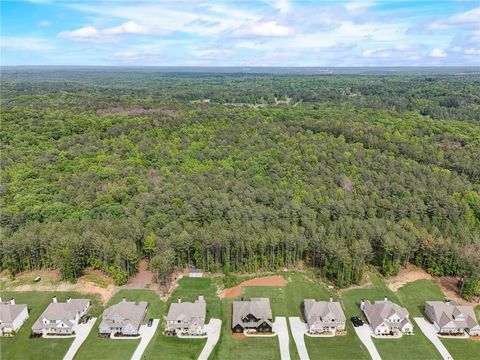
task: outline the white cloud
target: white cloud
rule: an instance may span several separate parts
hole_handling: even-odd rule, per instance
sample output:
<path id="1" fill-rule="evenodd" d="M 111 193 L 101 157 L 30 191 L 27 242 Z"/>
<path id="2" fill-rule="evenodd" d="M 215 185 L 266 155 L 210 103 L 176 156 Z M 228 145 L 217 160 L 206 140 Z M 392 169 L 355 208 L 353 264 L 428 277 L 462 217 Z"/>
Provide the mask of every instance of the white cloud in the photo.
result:
<path id="1" fill-rule="evenodd" d="M 429 56 L 438 58 L 442 58 L 447 56 L 446 52 L 442 49 L 438 48 L 434 48 L 429 54 Z"/>
<path id="2" fill-rule="evenodd" d="M 279 12 L 284 13 L 289 12 L 291 9 L 291 5 L 288 0 L 279 0 L 274 3 L 274 8 L 278 10 Z"/>
<path id="3" fill-rule="evenodd" d="M 291 30 L 289 27 L 277 24 L 275 21 L 270 21 L 268 22 L 259 22 L 244 26 L 240 27 L 233 32 L 234 36 L 240 37 L 245 36 L 251 36 L 274 37 L 283 37 L 287 36 L 291 34 Z"/>
<path id="4" fill-rule="evenodd" d="M 70 39 L 75 41 L 96 42 L 117 42 L 120 40 L 120 36 L 125 35 L 142 35 L 165 34 L 165 31 L 158 29 L 150 29 L 133 21 L 128 21 L 118 26 L 99 30 L 93 26 L 87 26 L 71 31 L 64 31 L 59 34 L 59 37 Z"/>
<path id="5" fill-rule="evenodd" d="M 2 36 L 0 39 L 0 47 L 20 50 L 31 51 L 53 50 L 56 47 L 49 40 L 41 38 L 34 37 L 12 36 Z"/>
<path id="6" fill-rule="evenodd" d="M 46 20 L 43 20 L 39 22 L 39 25 L 42 27 L 47 27 L 51 25 L 50 21 Z"/>
<path id="7" fill-rule="evenodd" d="M 427 26 L 428 29 L 433 30 L 445 29 L 455 27 L 473 27 L 478 29 L 480 26 L 480 7 L 478 7 L 468 11 L 456 14 L 451 16 L 446 19 L 442 20 L 437 20 L 429 23 Z"/>
<path id="8" fill-rule="evenodd" d="M 371 7 L 375 5 L 376 3 L 373 1 L 356 1 L 348 3 L 347 3 L 344 5 L 347 10 L 352 11 L 365 8 Z"/>
<path id="9" fill-rule="evenodd" d="M 115 52 L 108 56 L 109 59 L 117 60 L 123 62 L 136 62 L 140 61 L 155 62 L 161 60 L 165 58 L 163 54 L 157 52 L 147 51 L 122 51 L 118 52 Z"/>

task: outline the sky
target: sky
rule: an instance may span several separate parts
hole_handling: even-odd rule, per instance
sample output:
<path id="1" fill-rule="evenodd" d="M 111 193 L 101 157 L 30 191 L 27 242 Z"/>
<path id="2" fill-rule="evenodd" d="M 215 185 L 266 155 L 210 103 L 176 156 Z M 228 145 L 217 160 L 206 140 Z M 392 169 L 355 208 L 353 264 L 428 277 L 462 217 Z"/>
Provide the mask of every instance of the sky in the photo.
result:
<path id="1" fill-rule="evenodd" d="M 463 0 L 369 1 L 298 1 L 288 0 L 240 1 L 74 1 L 34 0 L 26 1 L 1 0 L 1 65 L 74 65 L 239 66 L 480 66 L 480 1 Z"/>

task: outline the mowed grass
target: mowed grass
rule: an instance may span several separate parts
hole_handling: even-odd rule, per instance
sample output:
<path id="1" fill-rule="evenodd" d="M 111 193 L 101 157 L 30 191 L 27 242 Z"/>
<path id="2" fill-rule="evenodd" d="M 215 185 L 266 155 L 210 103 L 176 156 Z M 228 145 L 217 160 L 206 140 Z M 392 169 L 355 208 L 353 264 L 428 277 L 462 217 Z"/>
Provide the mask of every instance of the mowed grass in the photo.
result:
<path id="1" fill-rule="evenodd" d="M 393 292 L 389 290 L 383 279 L 376 275 L 370 273 L 370 279 L 372 282 L 373 286 L 369 288 L 354 289 L 346 291 L 342 294 L 342 301 L 346 310 L 347 319 L 355 315 L 363 315 L 360 310 L 359 305 L 360 299 L 370 300 L 372 302 L 376 300 L 381 300 L 386 296 L 392 301 L 402 306 L 406 307 L 411 315 L 411 320 L 414 326 L 415 335 L 411 336 L 404 336 L 399 339 L 373 339 L 379 353 L 382 358 L 387 359 L 397 360 L 409 359 L 413 356 L 418 360 L 430 360 L 441 359 L 441 356 L 433 345 L 423 334 L 414 322 L 413 317 L 421 314 L 420 309 L 425 300 L 425 296 L 430 296 L 432 292 L 435 293 L 435 289 L 426 283 L 422 283 L 411 286 L 404 287 L 403 291 Z M 429 287 L 423 296 L 422 293 L 424 287 Z"/>
<path id="2" fill-rule="evenodd" d="M 52 300 L 52 296 L 56 295 L 59 301 L 66 301 L 67 297 L 78 298 L 90 298 L 92 302 L 92 306 L 88 313 L 96 317 L 101 310 L 101 302 L 99 296 L 93 296 L 71 292 L 41 292 L 37 291 L 27 292 L 16 292 L 2 291 L 2 298 L 6 299 L 15 298 L 16 304 L 27 304 L 30 316 L 13 338 L 0 338 L 0 358 L 12 360 L 31 360 L 35 359 L 48 360 L 55 360 L 62 359 L 68 350 L 74 338 L 60 339 L 50 339 L 38 338 L 30 339 L 31 328 L 41 314 Z"/>
<path id="3" fill-rule="evenodd" d="M 197 359 L 206 342 L 206 339 L 180 339 L 176 337 L 166 336 L 163 334 L 165 326 L 165 320 L 162 316 L 160 326 L 146 350 L 144 354 L 149 359 L 184 360 Z M 216 296 L 216 286 L 211 278 L 184 278 L 179 281 L 179 285 L 174 291 L 167 302 L 165 316 L 168 312 L 169 307 L 172 302 L 176 302 L 180 298 L 184 301 L 195 301 L 199 294 L 203 294 L 207 303 L 207 307 L 206 322 L 208 323 L 212 317 L 222 319 L 222 312 L 220 299 Z"/>
<path id="4" fill-rule="evenodd" d="M 98 327 L 101 321 L 101 316 L 99 316 L 92 330 L 87 338 L 80 348 L 75 357 L 75 360 L 117 359 L 130 359 L 139 343 L 140 339 L 108 339 L 98 338 Z M 164 312 L 164 304 L 156 293 L 150 290 L 128 290 L 124 289 L 116 293 L 108 302 L 106 306 L 107 307 L 119 302 L 124 296 L 127 301 L 148 301 L 148 309 L 147 318 L 161 318 Z"/>

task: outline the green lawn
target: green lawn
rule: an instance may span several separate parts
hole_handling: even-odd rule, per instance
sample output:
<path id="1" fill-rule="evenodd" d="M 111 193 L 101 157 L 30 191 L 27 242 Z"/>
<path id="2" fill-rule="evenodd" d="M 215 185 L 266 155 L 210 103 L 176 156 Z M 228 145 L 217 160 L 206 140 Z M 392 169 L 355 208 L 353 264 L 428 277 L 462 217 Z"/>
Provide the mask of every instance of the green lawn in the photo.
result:
<path id="1" fill-rule="evenodd" d="M 342 296 L 342 301 L 346 310 L 346 316 L 349 318 L 354 315 L 361 315 L 358 302 L 362 298 L 370 301 L 381 300 L 386 296 L 392 301 L 407 308 L 412 317 L 420 314 L 420 308 L 424 302 L 426 297 L 430 296 L 435 293 L 435 284 L 423 280 L 420 284 L 413 283 L 406 286 L 395 293 L 389 290 L 382 278 L 370 273 L 370 279 L 374 285 L 370 288 L 354 289 L 344 292 Z M 428 360 L 441 359 L 440 355 L 433 345 L 413 323 L 415 331 L 415 335 L 411 336 L 404 336 L 399 339 L 373 339 L 374 342 L 382 358 L 395 360 L 410 359 L 414 353 L 416 360 Z"/>
<path id="2" fill-rule="evenodd" d="M 177 360 L 197 359 L 206 342 L 206 339 L 181 339 L 163 335 L 165 323 L 162 316 L 161 324 L 145 353 L 147 359 L 155 358 L 169 360 Z M 217 318 L 222 319 L 222 312 L 220 300 L 216 295 L 216 287 L 212 278 L 184 278 L 179 281 L 179 286 L 175 289 L 167 303 L 166 310 L 171 303 L 177 301 L 179 297 L 184 301 L 193 301 L 197 299 L 199 294 L 203 294 L 207 303 L 207 316 L 206 323 L 212 318 Z"/>
<path id="3" fill-rule="evenodd" d="M 99 317 L 90 334 L 80 348 L 75 357 L 76 360 L 91 359 L 91 360 L 102 359 L 130 359 L 139 343 L 139 339 L 132 340 L 128 339 L 117 340 L 97 338 L 98 327 L 102 319 Z M 148 301 L 148 318 L 161 318 L 164 311 L 164 304 L 155 292 L 150 290 L 121 290 L 114 295 L 108 302 L 106 306 L 112 305 L 120 301 L 125 297 L 127 301 Z"/>
<path id="4" fill-rule="evenodd" d="M 101 312 L 100 298 L 97 296 L 93 297 L 73 292 L 39 292 L 35 291 L 29 292 L 16 292 L 2 291 L 2 298 L 7 299 L 14 298 L 18 304 L 27 304 L 30 316 L 26 323 L 20 329 L 14 338 L 0 338 L 1 359 L 18 360 L 31 360 L 35 359 L 48 360 L 57 360 L 63 358 L 68 349 L 73 341 L 73 338 L 65 339 L 46 339 L 40 338 L 30 339 L 31 327 L 52 300 L 52 296 L 56 295 L 59 301 L 65 301 L 68 296 L 75 298 L 90 298 L 92 301 L 92 306 L 88 313 L 95 316 Z"/>

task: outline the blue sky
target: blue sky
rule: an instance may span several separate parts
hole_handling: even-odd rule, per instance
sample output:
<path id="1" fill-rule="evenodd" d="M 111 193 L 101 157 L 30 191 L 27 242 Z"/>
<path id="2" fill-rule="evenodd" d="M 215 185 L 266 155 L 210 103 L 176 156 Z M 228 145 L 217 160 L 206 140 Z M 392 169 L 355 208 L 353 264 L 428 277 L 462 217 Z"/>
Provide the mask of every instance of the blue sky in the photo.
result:
<path id="1" fill-rule="evenodd" d="M 41 0 L 20 1 L 1 0 L 1 65 L 142 65 L 187 66 L 393 66 L 480 65 L 480 1 L 420 1 L 295 1 L 291 0 L 235 1 L 66 1 Z"/>

